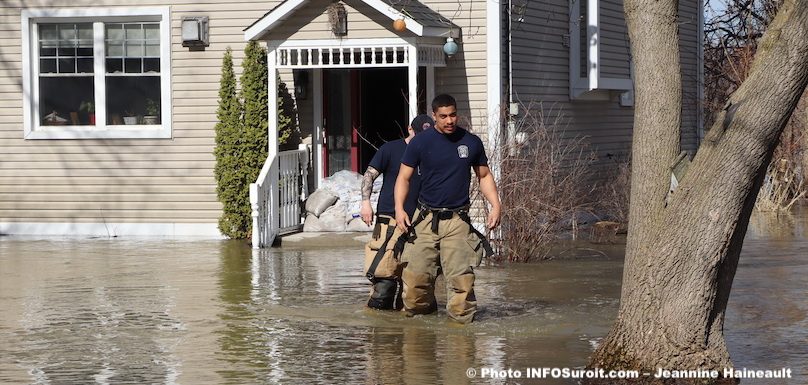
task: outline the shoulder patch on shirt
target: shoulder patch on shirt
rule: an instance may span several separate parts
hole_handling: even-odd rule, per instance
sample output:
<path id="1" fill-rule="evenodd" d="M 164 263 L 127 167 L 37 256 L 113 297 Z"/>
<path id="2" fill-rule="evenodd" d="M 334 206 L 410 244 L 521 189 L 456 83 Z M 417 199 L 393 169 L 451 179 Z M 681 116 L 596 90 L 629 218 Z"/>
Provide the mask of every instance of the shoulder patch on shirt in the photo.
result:
<path id="1" fill-rule="evenodd" d="M 469 154 L 469 150 L 467 146 L 465 145 L 461 145 L 457 147 L 458 155 L 461 158 L 468 158 Z"/>

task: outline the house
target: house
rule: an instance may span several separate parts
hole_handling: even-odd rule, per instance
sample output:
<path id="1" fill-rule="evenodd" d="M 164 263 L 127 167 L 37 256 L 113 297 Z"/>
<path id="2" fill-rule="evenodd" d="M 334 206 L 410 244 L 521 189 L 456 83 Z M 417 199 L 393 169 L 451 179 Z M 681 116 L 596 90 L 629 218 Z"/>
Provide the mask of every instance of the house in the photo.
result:
<path id="1" fill-rule="evenodd" d="M 213 147 L 221 58 L 226 47 L 233 47 L 237 69 L 246 39 L 263 41 L 269 49 L 268 62 L 293 91 L 300 129 L 311 145 L 311 174 L 315 183 L 339 170 L 363 171 L 375 151 L 372 145 L 400 136 L 410 117 L 427 109 L 427 103 L 437 92 L 454 94 L 464 123 L 489 143 L 488 153 L 495 153 L 494 137 L 516 138 L 509 121 L 519 117 L 518 104 L 539 101 L 565 114 L 572 134 L 588 136 L 599 155 L 626 154 L 630 147 L 633 107 L 630 57 L 621 0 L 455 1 L 419 0 L 299 0 L 236 2 L 202 0 L 191 2 L 133 0 L 128 2 L 74 0 L 40 2 L 35 5 L 1 5 L 0 72 L 0 178 L 0 234 L 52 234 L 197 236 L 220 237 L 216 225 L 221 209 L 215 191 Z M 680 32 L 685 98 L 682 125 L 683 148 L 694 151 L 701 135 L 701 2 L 681 1 Z M 277 168 L 270 167 L 278 152 L 275 130 L 270 129 L 270 157 L 263 177 L 277 179 Z M 277 201 L 277 190 L 263 200 Z M 276 86 L 276 77 L 269 76 L 270 87 Z"/>

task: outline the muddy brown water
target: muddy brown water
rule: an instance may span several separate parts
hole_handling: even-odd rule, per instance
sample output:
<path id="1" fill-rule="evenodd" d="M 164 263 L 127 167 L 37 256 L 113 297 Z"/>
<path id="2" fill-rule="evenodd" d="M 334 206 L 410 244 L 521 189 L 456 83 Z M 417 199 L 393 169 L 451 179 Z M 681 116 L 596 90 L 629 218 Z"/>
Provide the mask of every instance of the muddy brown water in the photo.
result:
<path id="1" fill-rule="evenodd" d="M 0 384 L 164 383 L 169 384 L 311 384 L 423 384 L 512 383 L 575 384 L 576 380 L 495 379 L 478 377 L 483 368 L 523 370 L 538 367 L 582 367 L 598 340 L 607 332 L 617 310 L 622 270 L 622 249 L 610 246 L 605 253 L 581 250 L 565 255 L 578 257 L 533 264 L 479 267 L 477 285 L 480 307 L 477 323 L 460 327 L 447 321 L 444 309 L 435 315 L 406 318 L 398 314 L 364 309 L 368 287 L 361 273 L 361 249 L 266 250 L 255 253 L 241 242 L 116 239 L 73 239 L 0 237 Z M 808 384 L 808 212 L 789 218 L 756 217 L 749 230 L 729 306 L 725 331 L 735 366 L 760 369 L 792 368 L 792 380 L 746 380 L 751 384 Z M 476 378 L 467 378 L 468 367 L 477 370 Z"/>

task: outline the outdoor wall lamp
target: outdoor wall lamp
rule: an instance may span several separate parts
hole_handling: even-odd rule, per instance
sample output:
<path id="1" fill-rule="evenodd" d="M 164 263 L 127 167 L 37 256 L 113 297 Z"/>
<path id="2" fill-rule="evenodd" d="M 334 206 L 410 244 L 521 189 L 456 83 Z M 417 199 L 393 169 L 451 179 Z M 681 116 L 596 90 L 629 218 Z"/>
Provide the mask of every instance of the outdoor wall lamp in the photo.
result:
<path id="1" fill-rule="evenodd" d="M 348 30 L 347 23 L 347 12 L 344 7 L 342 3 L 336 2 L 329 5 L 327 12 L 328 12 L 329 22 L 331 25 L 332 32 L 337 36 L 343 36 L 347 35 Z"/>
<path id="2" fill-rule="evenodd" d="M 450 58 L 458 52 L 458 45 L 454 40 L 452 37 L 447 37 L 446 42 L 443 47 L 443 50 Z"/>
<path id="3" fill-rule="evenodd" d="M 308 84 L 308 74 L 307 70 L 293 70 L 294 91 L 296 99 L 301 100 L 305 100 L 307 96 L 307 92 L 306 92 Z"/>
<path id="4" fill-rule="evenodd" d="M 182 45 L 186 47 L 205 47 L 209 46 L 209 19 L 206 15 L 201 17 L 183 17 L 181 24 L 181 31 Z"/>

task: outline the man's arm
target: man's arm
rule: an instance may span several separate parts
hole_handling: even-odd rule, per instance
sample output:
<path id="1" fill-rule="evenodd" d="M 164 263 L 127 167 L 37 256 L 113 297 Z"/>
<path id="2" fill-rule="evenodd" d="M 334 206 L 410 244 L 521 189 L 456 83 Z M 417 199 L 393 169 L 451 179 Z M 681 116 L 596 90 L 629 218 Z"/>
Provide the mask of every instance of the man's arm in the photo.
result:
<path id="1" fill-rule="evenodd" d="M 483 165 L 473 167 L 479 182 L 480 190 L 485 198 L 491 206 L 491 209 L 488 215 L 486 225 L 488 229 L 494 229 L 500 224 L 501 214 L 501 204 L 493 175 L 490 171 L 489 167 L 484 165 Z"/>
<path id="2" fill-rule="evenodd" d="M 406 232 L 411 223 L 409 217 L 404 208 L 404 204 L 409 191 L 409 185 L 411 177 L 413 174 L 414 168 L 402 163 L 399 170 L 398 176 L 395 183 L 394 196 L 396 220 L 397 226 L 402 232 Z"/>
<path id="3" fill-rule="evenodd" d="M 372 193 L 373 184 L 375 180 L 381 173 L 370 165 L 363 176 L 361 188 L 362 200 L 360 213 L 363 221 L 369 226 L 373 224 L 373 217 L 374 213 L 371 204 L 370 200 Z"/>

